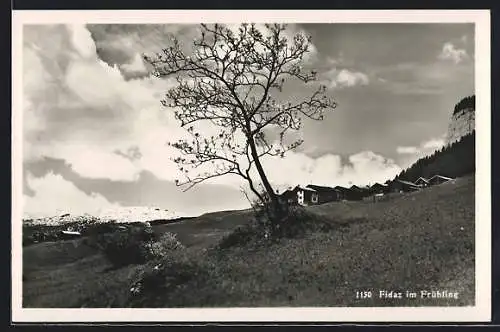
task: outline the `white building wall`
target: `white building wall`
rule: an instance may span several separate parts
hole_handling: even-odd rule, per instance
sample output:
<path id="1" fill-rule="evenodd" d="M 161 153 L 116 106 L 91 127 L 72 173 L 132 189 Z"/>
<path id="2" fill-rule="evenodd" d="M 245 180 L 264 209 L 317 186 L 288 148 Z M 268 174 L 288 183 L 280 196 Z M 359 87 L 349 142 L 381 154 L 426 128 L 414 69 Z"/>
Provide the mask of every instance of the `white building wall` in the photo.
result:
<path id="1" fill-rule="evenodd" d="M 297 193 L 298 203 L 298 204 L 303 205 L 304 205 L 304 191 L 299 190 Z"/>

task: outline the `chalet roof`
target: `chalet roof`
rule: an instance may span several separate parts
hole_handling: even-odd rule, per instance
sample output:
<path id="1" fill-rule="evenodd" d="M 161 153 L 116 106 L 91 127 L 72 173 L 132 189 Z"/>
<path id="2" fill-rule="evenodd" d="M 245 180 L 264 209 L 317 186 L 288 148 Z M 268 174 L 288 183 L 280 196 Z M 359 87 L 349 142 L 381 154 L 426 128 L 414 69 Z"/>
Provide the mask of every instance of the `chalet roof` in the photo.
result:
<path id="1" fill-rule="evenodd" d="M 380 183 L 376 182 L 378 183 L 374 183 L 371 187 L 378 186 L 386 187 L 389 185 Z"/>
<path id="2" fill-rule="evenodd" d="M 299 185 L 298 185 L 294 187 L 290 187 L 284 190 L 283 191 L 280 195 L 289 194 L 287 193 L 292 193 L 296 192 L 296 191 L 301 189 Z"/>
<path id="3" fill-rule="evenodd" d="M 429 183 L 429 179 L 427 179 L 423 177 L 419 177 L 415 182 L 415 183 L 419 181 L 420 180 L 424 181 L 425 183 Z"/>
<path id="4" fill-rule="evenodd" d="M 312 190 L 319 191 L 333 191 L 336 189 L 331 187 L 326 186 L 312 185 L 307 185 L 307 188 L 314 189 Z"/>
<path id="5" fill-rule="evenodd" d="M 360 186 L 353 185 L 349 188 L 352 190 L 363 191 L 368 189 L 368 187 Z"/>
<path id="6" fill-rule="evenodd" d="M 297 189 L 301 190 L 306 191 L 316 192 L 317 191 L 311 188 L 308 188 L 307 186 L 305 187 L 300 187 Z"/>
<path id="7" fill-rule="evenodd" d="M 417 187 L 419 186 L 414 183 L 409 181 L 399 180 L 400 179 L 396 180 L 396 181 L 405 185 L 407 185 L 413 187 Z"/>
<path id="8" fill-rule="evenodd" d="M 337 186 L 333 188 L 340 191 L 348 191 L 351 189 L 349 188 L 348 188 L 340 186 Z"/>
<path id="9" fill-rule="evenodd" d="M 430 181 L 435 178 L 438 178 L 446 180 L 453 180 L 452 178 L 440 175 L 435 174 L 437 175 L 435 175 L 428 180 Z"/>

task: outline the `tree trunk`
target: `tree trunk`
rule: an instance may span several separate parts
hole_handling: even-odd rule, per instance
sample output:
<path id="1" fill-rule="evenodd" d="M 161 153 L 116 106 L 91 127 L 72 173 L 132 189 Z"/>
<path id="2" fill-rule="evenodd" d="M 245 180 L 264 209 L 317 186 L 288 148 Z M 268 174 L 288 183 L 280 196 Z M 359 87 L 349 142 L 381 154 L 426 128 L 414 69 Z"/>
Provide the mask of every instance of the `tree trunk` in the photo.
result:
<path id="1" fill-rule="evenodd" d="M 263 183 L 264 187 L 270 198 L 273 209 L 277 214 L 280 218 L 283 212 L 277 196 L 268 180 L 258 156 L 258 153 L 253 139 L 249 137 L 248 143 L 251 149 L 251 154 L 255 163 L 256 168 Z"/>

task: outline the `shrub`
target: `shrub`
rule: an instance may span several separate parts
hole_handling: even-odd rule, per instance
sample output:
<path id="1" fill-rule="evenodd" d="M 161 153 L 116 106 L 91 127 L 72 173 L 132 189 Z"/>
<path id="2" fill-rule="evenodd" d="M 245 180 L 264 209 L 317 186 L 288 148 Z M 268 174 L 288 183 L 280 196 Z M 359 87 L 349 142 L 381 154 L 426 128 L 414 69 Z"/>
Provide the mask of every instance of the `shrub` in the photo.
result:
<path id="1" fill-rule="evenodd" d="M 150 228 L 140 227 L 130 227 L 127 229 L 122 231 L 118 231 L 98 235 L 98 244 L 112 264 L 117 267 L 132 264 L 140 264 L 146 262 L 149 257 L 149 252 L 148 245 L 154 241 L 154 233 Z"/>
<path id="2" fill-rule="evenodd" d="M 222 240 L 218 243 L 217 247 L 220 249 L 224 249 L 239 245 L 245 245 L 251 242 L 255 243 L 267 239 L 266 233 L 265 229 L 262 228 L 257 225 L 253 224 L 248 225 L 240 226 L 230 233 L 222 238 Z"/>
<path id="3" fill-rule="evenodd" d="M 266 243 L 271 243 L 282 238 L 290 238 L 303 236 L 305 233 L 317 231 L 324 232 L 330 231 L 333 227 L 331 223 L 308 212 L 302 206 L 288 205 L 283 210 L 287 213 L 278 220 L 272 220 L 269 216 L 268 210 L 264 208 L 255 210 L 254 219 L 248 224 L 237 228 L 232 232 L 225 236 L 219 243 L 217 247 L 223 249 L 239 245 L 262 245 Z"/>
<path id="4" fill-rule="evenodd" d="M 184 247 L 180 241 L 178 241 L 175 233 L 165 232 L 158 240 L 158 241 L 146 243 L 145 247 L 147 251 L 147 255 L 149 259 L 155 259 L 164 257 L 176 250 L 184 249 Z"/>
<path id="5" fill-rule="evenodd" d="M 180 251 L 172 256 L 166 256 L 165 258 L 147 266 L 130 286 L 129 291 L 130 295 L 129 300 L 132 307 L 160 307 L 169 302 L 169 294 L 177 288 L 184 286 L 194 278 L 202 278 L 209 274 L 204 264 L 198 261 L 199 257 L 194 257 L 189 255 L 184 251 Z"/>
<path id="6" fill-rule="evenodd" d="M 141 226 L 131 226 L 124 230 L 119 230 L 109 233 L 99 234 L 93 238 L 93 241 L 88 241 L 88 243 L 93 243 L 99 247 L 110 261 L 116 267 L 134 264 L 142 264 L 148 261 L 162 258 L 169 255 L 174 251 L 185 248 L 177 239 L 176 234 L 168 232 L 163 234 L 158 240 L 151 227 L 147 227 Z"/>
<path id="7" fill-rule="evenodd" d="M 316 232 L 314 231 L 327 232 L 333 229 L 332 224 L 323 218 L 315 215 L 306 211 L 303 207 L 299 206 L 290 206 L 286 217 L 283 221 L 280 228 L 278 229 L 277 234 L 282 237 L 296 237 L 304 235 L 307 232 Z"/>

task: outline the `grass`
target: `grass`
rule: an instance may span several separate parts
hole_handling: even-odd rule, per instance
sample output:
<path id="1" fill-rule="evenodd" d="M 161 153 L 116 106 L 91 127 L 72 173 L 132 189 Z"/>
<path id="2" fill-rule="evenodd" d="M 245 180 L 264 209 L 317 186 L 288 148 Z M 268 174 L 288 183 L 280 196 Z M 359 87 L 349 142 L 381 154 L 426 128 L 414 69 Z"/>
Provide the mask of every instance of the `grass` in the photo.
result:
<path id="1" fill-rule="evenodd" d="M 332 226 L 328 229 L 312 229 L 300 236 L 280 239 L 276 242 L 257 241 L 235 242 L 222 248 L 218 244 L 237 228 L 249 222 L 251 211 L 235 211 L 215 213 L 171 224 L 154 226 L 156 233 L 173 232 L 187 248 L 163 259 L 111 270 L 105 257 L 75 240 L 32 245 L 24 249 L 24 305 L 30 307 L 213 307 L 312 306 L 397 306 L 474 305 L 474 176 L 469 176 L 419 192 L 397 195 L 380 202 L 337 202 L 306 208 L 315 219 Z M 395 291 L 446 290 L 459 293 L 459 299 L 381 299 L 377 297 L 379 290 L 391 290 Z M 373 299 L 356 299 L 356 291 L 369 291 L 374 293 Z M 138 285 L 141 291 L 134 295 L 129 289 Z"/>

